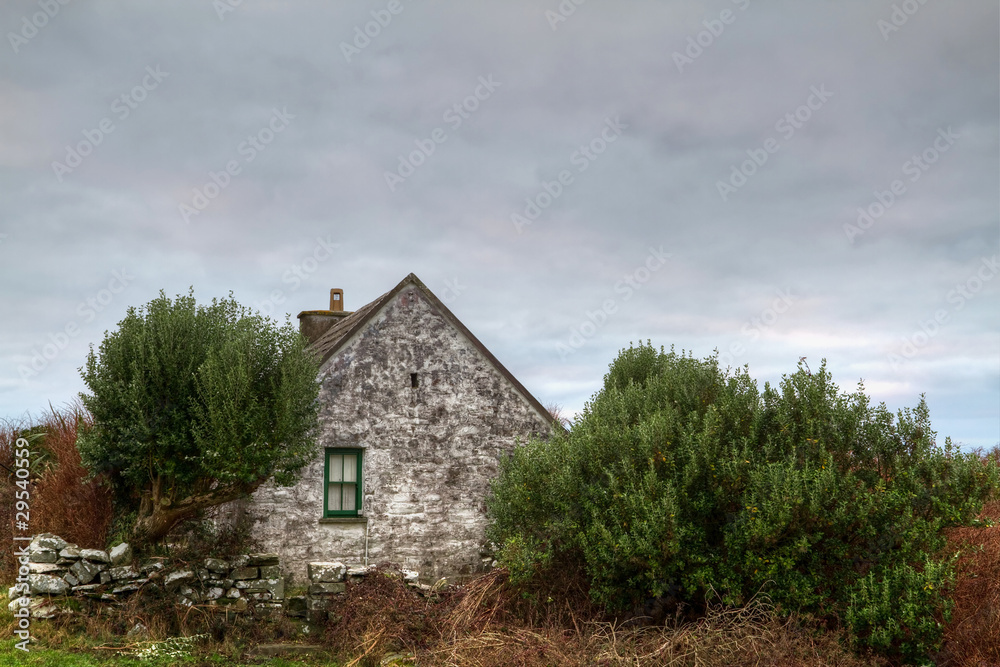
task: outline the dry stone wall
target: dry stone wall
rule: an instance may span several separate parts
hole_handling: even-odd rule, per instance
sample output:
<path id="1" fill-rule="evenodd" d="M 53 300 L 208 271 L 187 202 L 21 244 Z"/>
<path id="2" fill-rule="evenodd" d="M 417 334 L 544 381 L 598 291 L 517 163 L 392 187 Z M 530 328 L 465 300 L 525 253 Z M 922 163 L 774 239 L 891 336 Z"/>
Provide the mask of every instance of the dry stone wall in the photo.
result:
<path id="1" fill-rule="evenodd" d="M 240 612 L 252 605 L 257 609 L 282 609 L 284 600 L 284 583 L 277 553 L 248 553 L 231 560 L 208 558 L 191 568 L 188 564 L 172 564 L 166 559 L 156 557 L 136 563 L 131 548 L 127 543 L 119 544 L 108 551 L 80 548 L 55 535 L 46 533 L 35 536 L 19 555 L 18 581 L 8 592 L 10 610 L 28 605 L 34 617 L 49 617 L 59 612 L 58 597 L 76 597 L 115 603 L 145 587 L 159 587 L 175 595 L 178 603 L 185 605 L 198 604 L 229 607 Z"/>
<path id="2" fill-rule="evenodd" d="M 82 549 L 55 535 L 44 533 L 35 536 L 19 555 L 18 581 L 8 592 L 10 611 L 26 606 L 32 618 L 50 618 L 66 610 L 65 601 L 75 597 L 113 605 L 147 587 L 156 587 L 174 596 L 177 605 L 219 607 L 234 611 L 256 610 L 283 611 L 290 617 L 302 619 L 311 624 L 323 624 L 336 619 L 333 611 L 336 599 L 345 593 L 348 583 L 379 572 L 374 566 L 348 565 L 337 561 L 307 563 L 308 586 L 304 595 L 286 597 L 279 556 L 273 553 L 253 553 L 226 560 L 206 557 L 193 568 L 188 563 L 174 564 L 163 558 L 155 558 L 136 563 L 130 545 L 122 543 L 109 550 Z M 430 591 L 432 587 L 420 583 L 417 571 L 399 570 L 399 574 L 408 585 L 420 592 Z"/>

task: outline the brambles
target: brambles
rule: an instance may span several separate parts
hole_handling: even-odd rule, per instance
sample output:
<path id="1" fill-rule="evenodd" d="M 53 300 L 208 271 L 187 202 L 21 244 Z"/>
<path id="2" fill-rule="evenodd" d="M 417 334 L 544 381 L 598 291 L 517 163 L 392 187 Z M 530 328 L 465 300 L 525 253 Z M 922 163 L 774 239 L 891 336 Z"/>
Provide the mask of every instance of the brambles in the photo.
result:
<path id="1" fill-rule="evenodd" d="M 739 607 L 763 590 L 783 613 L 804 612 L 849 630 L 854 645 L 912 661 L 936 649 L 951 606 L 947 593 L 954 577 L 954 558 L 940 555 L 943 527 L 969 525 L 998 481 L 997 466 L 960 452 L 949 441 L 938 447 L 924 400 L 894 416 L 882 405 L 872 407 L 860 384 L 857 393 L 841 393 L 823 365 L 812 373 L 804 366 L 761 392 L 743 369 L 723 372 L 714 357 L 701 360 L 645 345 L 623 349 L 605 377 L 604 385 L 567 433 L 519 447 L 505 463 L 490 497 L 491 535 L 515 581 L 530 581 L 540 569 L 578 560 L 593 598 L 613 611 L 640 605 L 646 598 L 673 598 L 695 609 L 703 609 L 708 591 L 717 591 L 725 605 Z"/>
<path id="2" fill-rule="evenodd" d="M 30 509 L 30 528 L 33 534 L 48 532 L 62 535 L 85 548 L 104 548 L 108 532 L 111 513 L 111 493 L 104 479 L 90 479 L 88 470 L 83 467 L 76 445 L 78 432 L 90 426 L 91 419 L 78 405 L 58 410 L 54 408 L 36 420 L 0 424 L 0 467 L 0 529 L 4 535 L 0 542 L 0 580 L 11 581 L 17 572 L 14 555 L 15 498 L 19 490 L 10 472 L 14 465 L 15 444 L 18 438 L 25 438 L 30 444 L 30 476 L 27 498 Z"/>

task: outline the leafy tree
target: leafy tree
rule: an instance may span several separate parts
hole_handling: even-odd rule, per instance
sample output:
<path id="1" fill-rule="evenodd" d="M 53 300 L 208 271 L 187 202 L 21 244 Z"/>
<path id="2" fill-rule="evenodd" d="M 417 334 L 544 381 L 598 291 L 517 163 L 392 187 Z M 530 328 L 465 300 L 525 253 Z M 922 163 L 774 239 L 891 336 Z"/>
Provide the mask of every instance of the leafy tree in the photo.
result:
<path id="1" fill-rule="evenodd" d="M 137 539 L 154 542 L 166 535 L 175 525 L 207 508 L 249 495 L 271 476 L 281 486 L 293 483 L 300 469 L 314 457 L 318 386 L 316 360 L 305 350 L 305 341 L 289 322 L 282 326 L 245 308 L 231 298 L 212 301 L 211 305 L 196 305 L 193 293 L 171 300 L 163 294 L 139 309 L 130 308 L 116 331 L 107 333 L 96 355 L 92 346 L 82 376 L 91 393 L 80 397 L 94 419 L 93 427 L 82 432 L 77 443 L 83 460 L 93 473 L 107 472 L 119 496 L 138 508 L 132 531 Z"/>
<path id="2" fill-rule="evenodd" d="M 806 612 L 845 624 L 857 643 L 912 660 L 936 646 L 950 604 L 946 592 L 953 575 L 953 559 L 941 555 L 943 527 L 970 524 L 999 480 L 996 467 L 951 445 L 937 446 L 924 400 L 894 417 L 883 405 L 872 406 L 861 385 L 855 394 L 842 394 L 823 365 L 813 372 L 801 361 L 798 370 L 760 392 L 746 370 L 722 371 L 715 356 L 701 360 L 644 345 L 624 349 L 611 366 L 603 385 L 568 432 L 518 447 L 503 465 L 488 502 L 491 519 L 489 533 L 515 580 L 528 581 L 551 567 L 579 563 L 594 599 L 615 610 L 655 597 L 673 597 L 697 608 L 712 593 L 730 605 L 742 605 L 762 589 L 782 610 Z"/>

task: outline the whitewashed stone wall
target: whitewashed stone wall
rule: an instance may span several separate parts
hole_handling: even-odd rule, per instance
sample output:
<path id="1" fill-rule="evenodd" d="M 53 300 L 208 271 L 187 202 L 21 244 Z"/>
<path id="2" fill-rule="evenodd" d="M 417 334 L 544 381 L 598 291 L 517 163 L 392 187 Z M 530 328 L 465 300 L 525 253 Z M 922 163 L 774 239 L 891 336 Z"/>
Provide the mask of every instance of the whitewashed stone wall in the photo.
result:
<path id="1" fill-rule="evenodd" d="M 251 511 L 255 518 L 255 534 L 264 549 L 280 554 L 283 566 L 300 582 L 307 581 L 306 567 L 310 561 L 339 561 L 362 564 L 370 564 L 389 561 L 420 572 L 423 580 L 481 572 L 484 558 L 485 500 L 490 480 L 497 475 L 500 456 L 514 447 L 515 439 L 548 433 L 549 421 L 535 410 L 460 331 L 451 325 L 417 287 L 411 285 L 403 290 L 321 368 L 321 447 L 363 447 L 363 521 L 322 521 L 324 453 L 304 469 L 298 486 L 285 488 L 264 486 L 254 495 Z M 411 388 L 411 373 L 417 373 L 419 387 Z"/>

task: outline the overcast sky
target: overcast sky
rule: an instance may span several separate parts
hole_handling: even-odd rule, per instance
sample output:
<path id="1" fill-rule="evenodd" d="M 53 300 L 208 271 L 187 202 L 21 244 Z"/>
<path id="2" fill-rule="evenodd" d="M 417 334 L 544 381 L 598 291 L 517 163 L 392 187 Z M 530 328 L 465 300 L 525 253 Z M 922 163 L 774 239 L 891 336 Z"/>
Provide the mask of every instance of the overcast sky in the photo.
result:
<path id="1" fill-rule="evenodd" d="M 368 2 L 9 0 L 0 9 L 0 274 L 4 284 L 0 334 L 0 417 L 15 419 L 66 403 L 84 388 L 78 368 L 130 307 L 193 288 L 199 301 L 227 295 L 278 317 L 327 306 L 330 287 L 344 288 L 346 309 L 357 309 L 414 271 L 540 401 L 578 412 L 598 388 L 617 350 L 641 339 L 707 356 L 718 347 L 724 365 L 746 365 L 761 385 L 794 371 L 801 356 L 814 370 L 823 358 L 845 391 L 863 379 L 867 393 L 895 410 L 926 396 L 937 432 L 970 447 L 1000 443 L 1000 171 L 998 167 L 998 4 L 994 1 L 791 0 L 452 2 L 377 0 Z"/>

